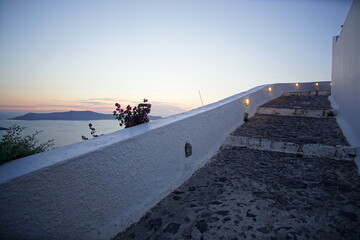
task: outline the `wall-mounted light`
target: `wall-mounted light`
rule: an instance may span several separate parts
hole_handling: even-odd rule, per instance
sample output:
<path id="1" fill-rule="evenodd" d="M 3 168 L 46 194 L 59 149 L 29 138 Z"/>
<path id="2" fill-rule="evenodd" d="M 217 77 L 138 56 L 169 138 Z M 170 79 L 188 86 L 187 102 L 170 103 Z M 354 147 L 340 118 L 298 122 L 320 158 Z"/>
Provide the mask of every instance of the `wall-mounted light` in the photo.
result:
<path id="1" fill-rule="evenodd" d="M 250 105 L 250 100 L 251 99 L 247 98 L 245 100 L 245 105 L 248 106 Z"/>
<path id="2" fill-rule="evenodd" d="M 295 85 L 297 89 L 299 87 L 299 83 L 297 83 Z"/>
<path id="3" fill-rule="evenodd" d="M 315 86 L 318 87 L 319 85 L 318 81 L 317 83 L 316 81 Z"/>
<path id="4" fill-rule="evenodd" d="M 332 86 L 332 82 L 330 82 L 330 86 Z"/>
<path id="5" fill-rule="evenodd" d="M 268 92 L 272 93 L 270 92 L 272 92 L 272 87 L 268 87 Z"/>

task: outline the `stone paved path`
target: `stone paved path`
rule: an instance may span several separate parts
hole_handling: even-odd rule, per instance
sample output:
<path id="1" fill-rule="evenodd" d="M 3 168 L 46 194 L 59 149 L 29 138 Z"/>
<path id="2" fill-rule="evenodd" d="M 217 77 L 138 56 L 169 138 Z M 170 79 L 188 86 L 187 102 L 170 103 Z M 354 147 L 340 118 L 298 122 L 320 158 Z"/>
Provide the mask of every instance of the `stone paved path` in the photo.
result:
<path id="1" fill-rule="evenodd" d="M 263 239 L 360 239 L 360 177 L 353 161 L 334 160 L 329 158 L 313 157 L 276 152 L 254 150 L 243 147 L 231 147 L 223 149 L 204 167 L 196 172 L 193 176 L 150 211 L 137 223 L 133 225 L 126 231 L 117 235 L 114 239 Z M 297 117 L 285 117 L 302 127 L 295 127 L 292 140 L 296 141 L 298 136 L 304 136 L 306 141 L 325 142 L 329 144 L 346 145 L 347 143 L 336 123 L 334 118 L 330 118 L 333 130 L 329 132 L 329 125 L 322 123 L 312 122 L 303 124 L 302 120 Z M 263 134 L 267 137 L 278 137 L 269 131 L 264 131 L 263 125 L 269 127 L 282 121 L 283 116 L 273 116 L 255 115 L 249 122 L 243 125 L 232 134 Z M 281 137 L 282 132 L 286 137 L 290 137 L 286 124 L 278 124 L 277 127 L 283 129 L 271 128 Z M 289 102 L 294 102 L 296 107 L 303 102 L 307 102 L 310 98 L 302 96 L 296 100 L 291 97 Z M 327 98 L 321 97 L 323 106 L 327 105 Z M 308 123 L 317 127 L 306 127 Z M 266 122 L 267 116 L 272 119 Z"/>

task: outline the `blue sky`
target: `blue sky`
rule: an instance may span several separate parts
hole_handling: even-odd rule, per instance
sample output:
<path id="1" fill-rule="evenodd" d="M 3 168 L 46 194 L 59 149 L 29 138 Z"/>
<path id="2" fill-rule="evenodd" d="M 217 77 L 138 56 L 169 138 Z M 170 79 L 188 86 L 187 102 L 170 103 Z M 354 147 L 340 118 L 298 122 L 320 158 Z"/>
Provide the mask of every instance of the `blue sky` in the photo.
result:
<path id="1" fill-rule="evenodd" d="M 277 82 L 323 81 L 331 79 L 331 37 L 339 34 L 351 4 L 349 0 L 265 0 L 210 0 L 124 1 L 93 1 L 75 0 L 71 1 L 19 0 L 1 0 L 0 5 L 0 109 L 32 110 L 93 110 L 103 112 L 111 111 L 115 102 L 122 104 L 134 104 L 147 97 L 153 105 L 153 114 L 165 116 L 202 106 L 197 92 L 200 88 L 205 105 L 259 85 Z"/>

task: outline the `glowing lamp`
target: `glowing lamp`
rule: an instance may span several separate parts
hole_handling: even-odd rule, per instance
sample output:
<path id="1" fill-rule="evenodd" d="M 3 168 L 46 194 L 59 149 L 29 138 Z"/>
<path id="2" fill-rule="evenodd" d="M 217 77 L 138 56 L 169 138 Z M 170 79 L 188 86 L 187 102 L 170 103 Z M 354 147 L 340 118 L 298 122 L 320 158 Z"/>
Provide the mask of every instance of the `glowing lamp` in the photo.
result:
<path id="1" fill-rule="evenodd" d="M 330 86 L 332 86 L 332 82 L 330 82 Z"/>
<path id="2" fill-rule="evenodd" d="M 319 85 L 318 81 L 317 83 L 316 81 L 315 86 L 318 87 Z"/>
<path id="3" fill-rule="evenodd" d="M 246 98 L 245 101 L 245 105 L 248 106 L 250 105 L 250 101 L 249 98 Z"/>
<path id="4" fill-rule="evenodd" d="M 299 84 L 297 83 L 295 85 L 297 89 L 299 86 Z"/>
<path id="5" fill-rule="evenodd" d="M 272 92 L 272 87 L 269 87 L 268 90 L 270 92 Z"/>

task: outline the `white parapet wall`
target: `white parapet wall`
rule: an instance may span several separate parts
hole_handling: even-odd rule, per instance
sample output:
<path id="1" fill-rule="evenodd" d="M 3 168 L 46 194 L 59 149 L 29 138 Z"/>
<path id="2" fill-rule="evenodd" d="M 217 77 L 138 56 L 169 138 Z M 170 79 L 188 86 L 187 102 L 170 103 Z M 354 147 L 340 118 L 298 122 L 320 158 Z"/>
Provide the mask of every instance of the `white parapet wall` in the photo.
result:
<path id="1" fill-rule="evenodd" d="M 360 100 L 360 0 L 354 0 L 351 7 L 341 31 L 340 35 L 333 38 L 332 61 L 332 93 L 331 102 L 337 113 L 337 119 L 347 139 L 352 146 L 358 148 L 360 153 L 360 113 L 358 105 Z M 355 161 L 360 172 L 360 155 L 359 153 Z"/>
<path id="2" fill-rule="evenodd" d="M 0 239 L 110 239 L 133 223 L 139 220 L 144 214 L 185 181 L 197 170 L 206 164 L 222 145 L 229 134 L 243 123 L 244 112 L 248 112 L 250 116 L 255 113 L 256 108 L 272 99 L 280 96 L 283 92 L 329 90 L 330 86 L 329 82 L 321 82 L 317 88 L 314 83 L 301 83 L 298 88 L 293 84 L 276 84 L 260 86 L 212 104 L 187 112 L 134 127 L 122 130 L 93 139 L 62 147 L 0 165 Z M 188 141 L 192 146 L 192 155 L 186 158 L 184 146 Z M 250 98 L 250 106 L 245 106 L 245 98 Z M 271 85 L 272 91 L 267 90 Z"/>
<path id="3" fill-rule="evenodd" d="M 333 37 L 332 62 L 332 96 L 331 98 L 332 104 L 338 113 L 337 119 L 345 135 L 353 147 L 360 147 L 360 112 L 358 107 L 360 99 L 360 0 L 354 0 L 351 7 L 341 31 L 340 35 Z M 360 168 L 360 162 L 358 162 L 359 166 Z"/>

